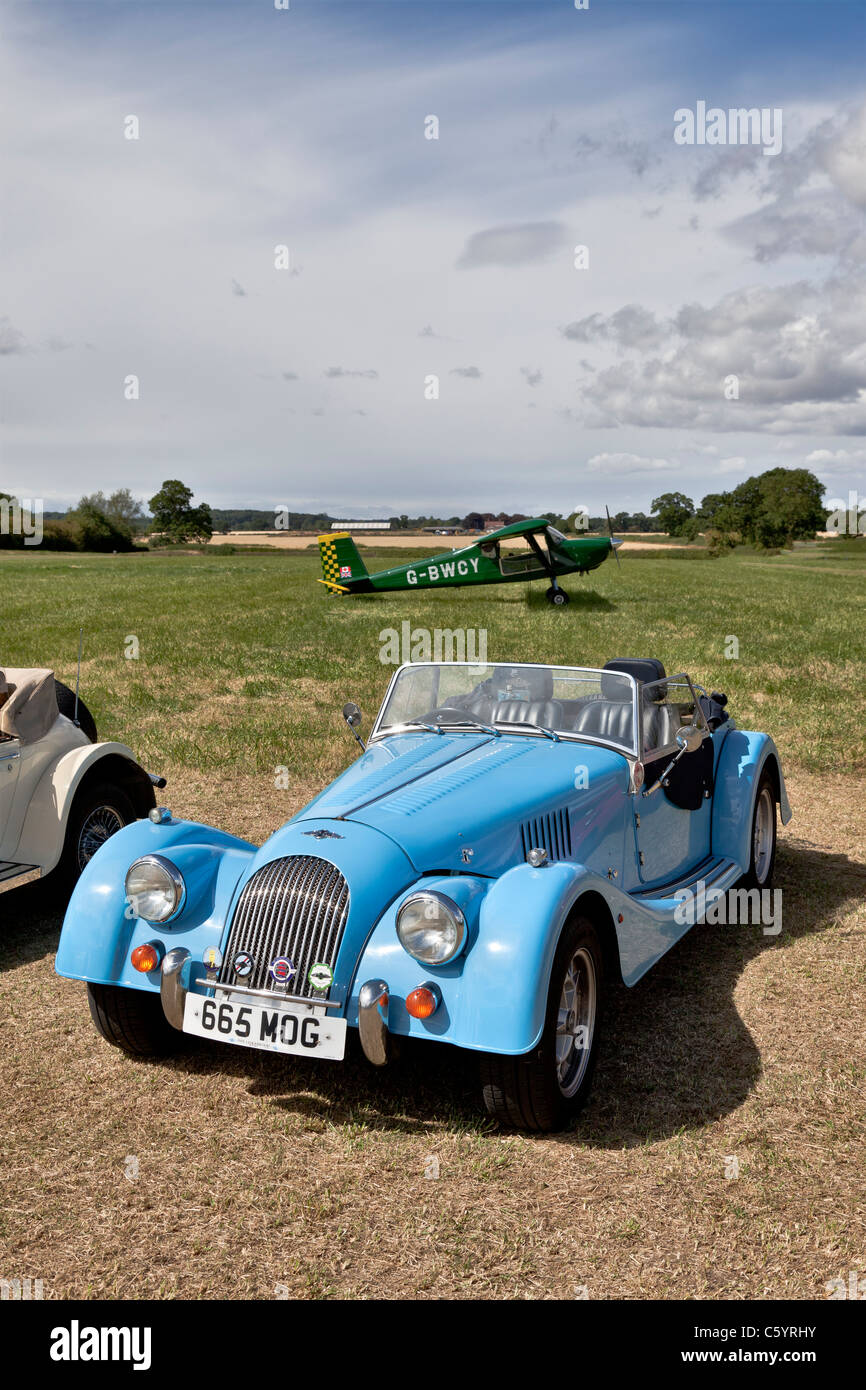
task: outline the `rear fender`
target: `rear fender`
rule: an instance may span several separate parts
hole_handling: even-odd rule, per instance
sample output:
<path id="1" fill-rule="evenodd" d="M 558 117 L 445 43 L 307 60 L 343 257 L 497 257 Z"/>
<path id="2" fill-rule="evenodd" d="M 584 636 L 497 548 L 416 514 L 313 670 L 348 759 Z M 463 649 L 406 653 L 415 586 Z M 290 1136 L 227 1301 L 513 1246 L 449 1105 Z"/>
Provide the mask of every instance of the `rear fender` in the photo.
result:
<path id="1" fill-rule="evenodd" d="M 732 859 L 747 873 L 751 860 L 751 832 L 757 790 L 764 770 L 768 768 L 773 776 L 783 825 L 790 821 L 792 814 L 788 799 L 778 751 L 772 738 L 767 734 L 730 729 L 722 746 L 716 770 L 713 803 L 712 846 L 714 855 Z"/>
<path id="2" fill-rule="evenodd" d="M 102 764 L 106 781 L 117 781 L 127 791 L 137 811 L 143 815 L 154 803 L 153 790 L 129 747 L 114 741 L 95 744 L 88 743 L 64 754 L 44 771 L 30 799 L 17 846 L 11 857 L 20 862 L 40 865 L 46 874 L 56 866 L 62 854 L 69 814 L 76 795 L 83 782 L 90 776 L 99 777 Z"/>

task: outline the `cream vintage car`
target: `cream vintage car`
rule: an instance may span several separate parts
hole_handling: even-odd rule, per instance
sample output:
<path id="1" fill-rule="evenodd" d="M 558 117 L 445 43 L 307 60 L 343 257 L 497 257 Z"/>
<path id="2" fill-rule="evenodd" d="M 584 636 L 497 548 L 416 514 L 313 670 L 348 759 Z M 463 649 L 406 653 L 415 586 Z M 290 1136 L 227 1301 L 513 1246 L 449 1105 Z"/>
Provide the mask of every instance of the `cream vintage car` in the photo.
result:
<path id="1" fill-rule="evenodd" d="M 164 779 L 147 775 L 128 746 L 115 742 L 98 742 L 95 722 L 84 703 L 48 669 L 0 668 L 0 894 L 51 874 L 59 888 L 70 889 L 89 860 L 111 835 L 149 812 L 155 803 L 154 786 L 164 786 Z"/>

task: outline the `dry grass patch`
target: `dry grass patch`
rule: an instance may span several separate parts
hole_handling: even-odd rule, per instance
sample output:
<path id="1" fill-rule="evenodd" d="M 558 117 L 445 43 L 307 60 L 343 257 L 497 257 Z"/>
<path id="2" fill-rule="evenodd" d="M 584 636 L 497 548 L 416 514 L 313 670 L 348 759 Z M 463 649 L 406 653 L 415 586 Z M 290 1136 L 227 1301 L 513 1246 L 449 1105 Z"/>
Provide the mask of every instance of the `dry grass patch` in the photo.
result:
<path id="1" fill-rule="evenodd" d="M 139 1064 L 108 1048 L 92 1029 L 81 985 L 58 979 L 50 968 L 60 920 L 36 892 L 10 896 L 0 964 L 4 967 L 0 1035 L 4 1078 L 0 1129 L 5 1195 L 0 1225 L 0 1272 L 42 1278 L 49 1297 L 275 1297 L 275 1291 L 299 1298 L 431 1297 L 560 1298 L 586 1284 L 591 1298 L 824 1298 L 826 1280 L 863 1266 L 865 1212 L 863 1199 L 866 964 L 866 815 L 855 779 L 791 777 L 796 820 L 782 838 L 777 876 L 784 893 L 784 934 L 777 941 L 737 928 L 697 928 L 635 990 L 614 990 L 593 1096 L 574 1132 L 542 1139 L 498 1133 L 480 1117 L 472 1058 L 420 1044 L 394 1069 L 374 1073 L 354 1051 L 344 1064 L 316 1066 L 203 1044 L 168 1064 Z M 259 776 L 196 777 L 177 768 L 168 800 L 176 812 L 210 821 L 258 842 L 275 826 L 272 809 L 262 812 Z M 287 816 L 317 787 L 285 792 Z M 740 1166 L 737 1180 L 724 1176 L 733 1156 Z"/>

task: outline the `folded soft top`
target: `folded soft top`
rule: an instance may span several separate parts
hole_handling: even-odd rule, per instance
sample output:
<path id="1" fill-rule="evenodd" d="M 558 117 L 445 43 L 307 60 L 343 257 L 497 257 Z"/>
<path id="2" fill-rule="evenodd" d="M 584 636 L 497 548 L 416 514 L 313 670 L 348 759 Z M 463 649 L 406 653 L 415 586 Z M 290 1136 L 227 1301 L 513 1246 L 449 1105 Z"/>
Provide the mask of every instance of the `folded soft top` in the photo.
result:
<path id="1" fill-rule="evenodd" d="M 45 669 L 5 668 L 0 671 L 0 734 L 17 738 L 23 743 L 37 742 L 51 729 L 59 716 L 53 671 Z"/>

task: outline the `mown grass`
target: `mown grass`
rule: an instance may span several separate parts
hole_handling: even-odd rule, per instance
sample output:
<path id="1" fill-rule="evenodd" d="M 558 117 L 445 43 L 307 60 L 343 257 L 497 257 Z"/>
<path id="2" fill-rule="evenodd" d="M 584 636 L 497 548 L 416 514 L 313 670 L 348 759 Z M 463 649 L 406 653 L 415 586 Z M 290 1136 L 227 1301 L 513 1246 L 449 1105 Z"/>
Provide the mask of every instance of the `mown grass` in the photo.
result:
<path id="1" fill-rule="evenodd" d="M 599 665 L 616 655 L 658 655 L 670 673 L 684 669 L 707 688 L 724 689 L 740 726 L 767 729 L 780 744 L 786 764 L 816 771 L 842 759 L 849 770 L 866 764 L 866 737 L 862 709 L 866 656 L 861 617 L 866 590 L 866 546 L 835 541 L 768 556 L 744 550 L 713 562 L 702 552 L 635 553 L 617 567 L 610 561 L 587 577 L 565 582 L 573 601 L 565 612 L 548 608 L 540 583 L 335 598 L 314 582 L 320 573 L 317 555 L 300 551 L 275 554 L 87 556 L 0 554 L 0 663 L 51 666 L 68 682 L 74 678 L 78 625 L 86 629 L 82 692 L 104 734 L 131 743 L 146 763 L 189 767 L 201 772 L 264 772 L 283 764 L 298 778 L 331 776 L 354 752 L 340 725 L 339 710 L 351 696 L 371 719 L 382 698 L 391 669 L 380 662 L 384 629 L 484 629 L 489 659 Z M 401 562 L 402 552 L 372 550 L 364 557 L 371 571 Z M 126 659 L 135 638 L 139 658 Z"/>
<path id="2" fill-rule="evenodd" d="M 108 1047 L 93 1030 L 81 984 L 57 978 L 52 967 L 63 912 L 36 886 L 0 897 L 0 1168 L 0 1276 L 43 1278 L 47 1298 L 573 1298 L 583 1288 L 594 1298 L 825 1299 L 827 1280 L 866 1270 L 863 1252 L 866 1042 L 866 807 L 862 795 L 864 652 L 861 632 L 865 567 L 856 543 L 834 542 L 767 557 L 744 551 L 718 561 L 641 553 L 568 585 L 574 601 L 564 613 L 548 609 L 539 585 L 335 600 L 322 593 L 316 555 L 0 556 L 0 665 L 54 665 L 62 679 L 73 680 L 79 622 L 85 626 L 84 692 L 104 735 L 127 740 L 150 767 L 168 772 L 171 808 L 259 842 L 356 754 L 338 711 L 353 696 L 371 717 L 391 673 L 378 659 L 385 627 L 486 628 L 489 657 L 597 664 L 616 654 L 653 655 L 726 692 L 739 723 L 771 731 L 782 751 L 795 818 L 781 837 L 776 879 L 784 894 L 784 931 L 772 940 L 749 928 L 695 928 L 635 989 L 611 991 L 592 1096 L 573 1130 L 549 1138 L 500 1133 L 482 1114 L 473 1057 L 421 1042 L 396 1067 L 373 1071 L 352 1047 L 343 1064 L 317 1064 L 202 1043 L 170 1061 L 143 1065 Z M 369 554 L 370 569 L 396 562 L 394 551 Z M 272 770 L 289 765 L 290 787 L 277 791 Z M 739 637 L 739 659 L 724 658 L 727 637 Z M 139 660 L 123 657 L 129 637 L 138 637 Z M 129 1156 L 139 1159 L 139 1178 L 127 1177 Z"/>

